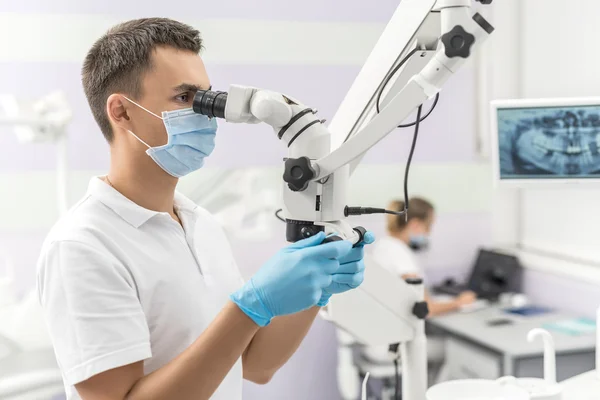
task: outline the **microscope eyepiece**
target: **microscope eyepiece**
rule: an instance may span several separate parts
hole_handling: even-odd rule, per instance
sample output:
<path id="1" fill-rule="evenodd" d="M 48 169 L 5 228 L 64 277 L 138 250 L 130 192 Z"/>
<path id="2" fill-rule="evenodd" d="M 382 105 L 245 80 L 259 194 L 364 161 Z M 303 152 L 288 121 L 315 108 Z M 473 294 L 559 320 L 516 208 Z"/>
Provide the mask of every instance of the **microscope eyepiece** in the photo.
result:
<path id="1" fill-rule="evenodd" d="M 196 94 L 193 101 L 193 108 L 194 112 L 213 118 L 225 118 L 225 113 L 228 94 L 226 92 L 207 90 L 199 90 Z"/>

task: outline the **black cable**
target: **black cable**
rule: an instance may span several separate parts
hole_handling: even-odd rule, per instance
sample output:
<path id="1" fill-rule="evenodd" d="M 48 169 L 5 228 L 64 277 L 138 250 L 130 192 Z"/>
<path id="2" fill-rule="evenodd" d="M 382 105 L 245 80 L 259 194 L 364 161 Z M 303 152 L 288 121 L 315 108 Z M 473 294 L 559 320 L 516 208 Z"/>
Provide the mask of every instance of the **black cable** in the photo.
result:
<path id="1" fill-rule="evenodd" d="M 409 198 L 408 189 L 408 179 L 410 168 L 415 150 L 419 132 L 420 124 L 422 120 L 421 116 L 422 110 L 422 105 L 418 107 L 416 120 L 414 124 L 415 128 L 412 142 L 406 166 L 404 180 L 404 209 L 401 211 L 395 211 L 379 208 L 357 207 L 345 207 L 345 216 L 371 214 L 388 214 L 408 217 Z"/>
<path id="2" fill-rule="evenodd" d="M 376 102 L 376 108 L 378 115 L 380 112 L 380 104 L 382 95 L 390 81 L 404 64 L 420 49 L 415 48 L 398 64 L 386 78 L 379 93 L 378 94 Z M 398 128 L 405 128 L 414 126 L 418 122 L 422 122 L 428 118 L 436 107 L 438 103 L 440 95 L 441 94 L 437 93 L 432 106 L 425 116 L 412 123 L 399 125 Z"/>
<path id="3" fill-rule="evenodd" d="M 401 216 L 406 214 L 406 211 L 401 211 L 385 210 L 384 214 L 388 214 L 392 215 Z"/>
<path id="4" fill-rule="evenodd" d="M 398 128 L 415 127 L 412 144 L 406 166 L 404 181 L 404 210 L 397 212 L 389 212 L 387 209 L 384 213 L 393 215 L 404 216 L 408 220 L 408 209 L 409 205 L 408 188 L 408 176 L 418 136 L 420 124 L 422 122 L 430 116 L 436 107 L 439 101 L 440 94 L 437 93 L 431 108 L 423 118 L 421 117 L 423 104 L 418 107 L 417 118 L 413 123 L 399 125 Z M 382 95 L 390 81 L 400 69 L 419 49 L 415 48 L 398 64 L 386 78 L 378 95 L 376 101 L 376 107 L 377 113 L 380 113 L 380 104 Z"/>
<path id="5" fill-rule="evenodd" d="M 276 219 L 277 217 L 280 221 L 284 222 L 288 222 L 286 220 L 279 215 L 279 213 L 283 211 L 283 209 L 278 209 L 275 213 Z"/>
<path id="6" fill-rule="evenodd" d="M 386 78 L 379 93 L 378 94 L 376 102 L 376 108 L 378 115 L 380 112 L 380 108 L 381 98 L 385 89 L 391 80 L 399 70 L 415 53 L 419 51 L 419 49 L 415 48 L 398 64 Z M 428 118 L 436 107 L 439 100 L 440 93 L 437 93 L 434 102 L 432 106 L 425 116 L 418 122 L 422 122 Z M 405 128 L 414 126 L 416 123 L 416 121 L 408 124 L 402 124 L 397 127 L 399 128 Z"/>
<path id="7" fill-rule="evenodd" d="M 400 380 L 399 365 L 398 358 L 394 358 L 395 376 L 395 400 L 400 400 Z"/>
<path id="8" fill-rule="evenodd" d="M 408 182 L 409 172 L 413 157 L 416 146 L 419 130 L 421 119 L 420 119 L 422 111 L 422 105 L 418 107 L 418 108 L 413 139 L 409 155 L 406 166 L 404 180 L 404 195 L 405 199 L 404 216 L 408 222 L 409 197 L 408 190 Z"/>
<path id="9" fill-rule="evenodd" d="M 381 98 L 385 89 L 391 80 L 399 70 L 415 53 L 419 51 L 419 49 L 415 47 L 408 55 L 404 57 L 401 61 L 388 75 L 385 79 L 381 89 L 377 97 L 376 104 L 376 108 L 378 115 L 380 112 L 380 106 Z"/>
<path id="10" fill-rule="evenodd" d="M 369 214 L 383 214 L 400 215 L 404 215 L 404 211 L 399 211 L 389 210 L 381 208 L 361 207 L 351 207 L 347 206 L 345 209 L 345 217 L 352 216 L 362 215 Z"/>
<path id="11" fill-rule="evenodd" d="M 422 118 L 421 118 L 419 122 L 423 122 L 425 120 L 429 117 L 436 107 L 438 103 L 440 95 L 441 94 L 437 93 L 435 98 L 433 104 L 427 114 Z M 408 124 L 399 125 L 398 128 L 406 128 L 411 127 L 416 125 L 416 121 Z"/>
<path id="12" fill-rule="evenodd" d="M 418 136 L 420 124 L 422 122 L 430 116 L 436 107 L 439 101 L 440 94 L 438 92 L 431 107 L 425 116 L 421 118 L 423 105 L 421 104 L 418 108 L 416 120 L 412 123 L 399 125 L 398 128 L 415 127 L 413 138 L 409 155 L 406 166 L 404 180 L 404 209 L 401 211 L 395 211 L 383 209 L 355 207 L 346 207 L 346 216 L 353 215 L 376 214 L 387 214 L 399 216 L 404 216 L 408 220 L 408 208 L 409 204 L 408 189 L 408 176 L 414 153 Z M 380 112 L 380 106 L 381 98 L 385 89 L 391 80 L 400 69 L 419 49 L 415 48 L 406 56 L 399 63 L 388 75 L 385 79 L 380 91 L 377 96 L 376 103 L 376 108 L 378 115 Z M 278 215 L 283 210 L 280 209 L 275 212 L 275 216 L 283 222 L 288 222 Z M 343 142 L 348 141 L 351 135 L 350 132 Z"/>

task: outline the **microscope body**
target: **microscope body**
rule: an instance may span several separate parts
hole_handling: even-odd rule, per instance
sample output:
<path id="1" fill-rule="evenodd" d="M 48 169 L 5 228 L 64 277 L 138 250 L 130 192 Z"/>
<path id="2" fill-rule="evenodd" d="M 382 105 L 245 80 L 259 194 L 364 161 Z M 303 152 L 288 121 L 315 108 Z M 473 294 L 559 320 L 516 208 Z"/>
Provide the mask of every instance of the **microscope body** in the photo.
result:
<path id="1" fill-rule="evenodd" d="M 351 226 L 346 218 L 349 213 L 347 194 L 351 175 L 365 153 L 395 129 L 426 101 L 438 95 L 444 85 L 469 59 L 474 48 L 481 45 L 495 29 L 478 13 L 472 14 L 472 0 L 402 0 L 393 16 L 330 124 L 326 127 L 315 110 L 284 94 L 241 85 L 232 85 L 227 92 L 199 91 L 194 98 L 194 110 L 204 115 L 221 118 L 233 123 L 266 123 L 272 127 L 275 134 L 288 149 L 283 172 L 283 210 L 287 225 L 286 236 L 288 241 L 294 242 L 322 231 L 332 235 L 325 240 L 348 240 L 355 244 L 361 242 L 364 228 Z M 367 346 L 401 342 L 402 373 L 408 383 L 403 386 L 403 398 L 407 400 L 423 400 L 427 389 L 426 346 L 424 323 L 427 311 L 424 307 L 424 291 L 422 282 L 405 282 L 397 276 L 388 275 L 378 266 L 369 264 L 363 285 L 355 290 L 333 297 L 323 312 L 323 316 Z M 479 0 L 485 4 L 492 0 Z"/>

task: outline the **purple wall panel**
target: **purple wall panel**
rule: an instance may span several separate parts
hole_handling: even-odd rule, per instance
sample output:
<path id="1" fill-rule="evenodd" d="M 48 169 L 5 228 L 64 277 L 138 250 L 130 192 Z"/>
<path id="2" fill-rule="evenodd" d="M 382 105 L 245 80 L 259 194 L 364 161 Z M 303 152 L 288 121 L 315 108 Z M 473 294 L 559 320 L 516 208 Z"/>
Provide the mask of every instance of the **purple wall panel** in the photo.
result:
<path id="1" fill-rule="evenodd" d="M 35 63 L 0 63 L 0 87 L 2 93 L 14 93 L 35 98 L 56 90 L 64 90 L 74 111 L 74 120 L 69 129 L 70 165 L 73 169 L 105 169 L 108 164 L 107 147 L 89 111 L 81 86 L 79 65 L 72 63 L 46 63 L 42 69 Z M 320 110 L 322 118 L 331 119 L 359 70 L 359 67 L 319 66 L 254 66 L 208 65 L 213 87 L 226 90 L 230 83 L 239 83 L 272 89 L 287 93 Z M 473 75 L 471 70 L 467 69 L 452 79 L 435 112 L 423 124 L 414 162 L 462 162 L 472 160 L 474 136 L 473 122 Z M 227 124 L 222 122 L 217 149 L 208 161 L 207 166 L 232 167 L 278 165 L 286 154 L 285 147 L 278 141 L 269 127 Z M 53 169 L 55 164 L 54 148 L 50 145 L 19 145 L 13 134 L 0 134 L 0 145 L 6 150 L 0 158 L 0 170 L 12 171 Z M 368 153 L 365 163 L 405 163 L 413 131 L 404 129 L 393 133 Z M 27 79 L 14 79 L 22 75 Z M 3 127 L 0 132 L 4 133 L 7 128 Z"/>
<path id="2" fill-rule="evenodd" d="M 376 7 L 369 6 L 359 0 L 306 0 L 302 2 L 292 2 L 277 0 L 258 0 L 250 1 L 244 0 L 222 1 L 186 1 L 178 0 L 167 3 L 156 0 L 141 2 L 134 0 L 105 0 L 101 2 L 86 0 L 31 0 L 26 2 L 11 0 L 0 0 L 0 12 L 86 14 L 116 15 L 120 17 L 131 18 L 165 16 L 184 20 L 225 19 L 301 21 L 335 21 L 386 22 L 390 19 L 400 0 L 379 0 Z"/>

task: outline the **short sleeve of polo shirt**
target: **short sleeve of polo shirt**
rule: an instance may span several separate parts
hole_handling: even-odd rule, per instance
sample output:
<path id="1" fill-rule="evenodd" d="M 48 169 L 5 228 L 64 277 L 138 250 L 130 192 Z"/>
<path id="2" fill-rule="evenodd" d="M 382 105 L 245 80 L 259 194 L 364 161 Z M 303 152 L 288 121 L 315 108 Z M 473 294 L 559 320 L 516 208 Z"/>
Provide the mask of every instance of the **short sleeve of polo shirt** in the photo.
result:
<path id="1" fill-rule="evenodd" d="M 135 284 L 128 272 L 112 255 L 83 242 L 71 241 L 57 241 L 50 244 L 43 250 L 38 266 L 38 292 L 44 311 L 44 316 L 52 338 L 57 359 L 67 385 L 75 385 L 103 372 L 150 358 L 152 356 L 149 330 L 143 310 L 137 295 Z"/>

